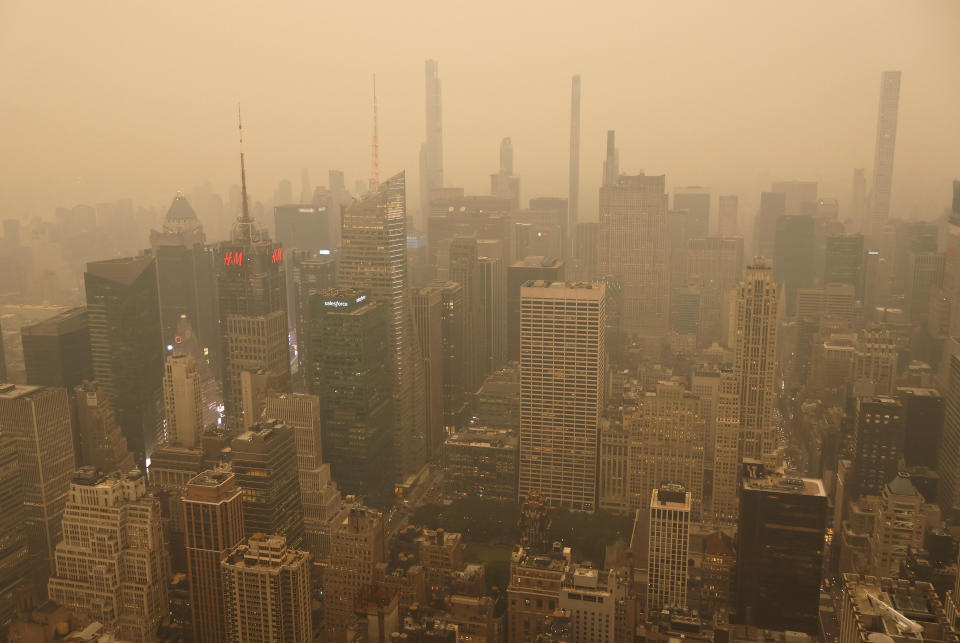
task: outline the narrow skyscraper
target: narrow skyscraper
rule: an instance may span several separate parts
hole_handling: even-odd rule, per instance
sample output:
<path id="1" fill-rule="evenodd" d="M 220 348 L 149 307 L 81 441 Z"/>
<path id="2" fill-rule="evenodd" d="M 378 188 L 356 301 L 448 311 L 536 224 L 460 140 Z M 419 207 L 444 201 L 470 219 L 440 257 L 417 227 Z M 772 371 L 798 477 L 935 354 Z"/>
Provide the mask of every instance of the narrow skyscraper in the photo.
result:
<path id="1" fill-rule="evenodd" d="M 603 185 L 608 186 L 615 185 L 619 177 L 619 153 L 615 145 L 615 131 L 610 129 L 607 133 L 606 148 L 606 156 L 603 168 Z"/>
<path id="2" fill-rule="evenodd" d="M 426 461 L 426 415 L 422 359 L 415 331 L 407 275 L 405 174 L 400 172 L 342 212 L 342 246 L 338 282 L 342 287 L 368 289 L 373 298 L 388 308 L 393 377 L 393 442 L 397 455 L 396 482 L 403 482 L 420 472 Z"/>
<path id="3" fill-rule="evenodd" d="M 648 609 L 655 610 L 666 608 L 686 608 L 687 598 L 689 535 L 691 509 L 691 495 L 682 485 L 670 483 L 652 489 L 649 508 L 649 532 L 647 569 L 648 573 L 647 602 Z"/>
<path id="4" fill-rule="evenodd" d="M 577 229 L 579 210 L 580 154 L 580 111 L 581 83 L 579 74 L 572 77 L 571 102 L 570 147 L 569 182 L 568 211 L 568 228 L 571 236 L 570 247 L 565 249 L 569 256 L 574 256 L 573 251 Z"/>
<path id="5" fill-rule="evenodd" d="M 877 124 L 876 143 L 873 172 L 873 182 L 870 189 L 870 212 L 868 233 L 872 235 L 879 233 L 879 228 L 885 224 L 889 218 L 897 127 L 901 76 L 901 71 L 887 71 L 882 74 L 881 81 Z"/>
<path id="6" fill-rule="evenodd" d="M 442 128 L 442 105 L 441 82 L 439 78 L 437 61 L 431 59 L 425 62 L 426 128 L 426 138 L 420 150 L 420 187 L 421 193 L 420 228 L 425 230 L 430 211 L 431 192 L 435 189 L 443 187 L 443 151 Z"/>

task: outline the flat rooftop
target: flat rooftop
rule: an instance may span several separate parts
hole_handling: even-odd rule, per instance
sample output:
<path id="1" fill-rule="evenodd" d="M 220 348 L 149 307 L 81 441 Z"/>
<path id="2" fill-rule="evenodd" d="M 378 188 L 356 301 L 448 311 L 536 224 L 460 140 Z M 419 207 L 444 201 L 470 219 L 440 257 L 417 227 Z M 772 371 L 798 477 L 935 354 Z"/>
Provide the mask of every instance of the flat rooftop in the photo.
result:
<path id="1" fill-rule="evenodd" d="M 750 479 L 744 478 L 743 483 L 744 489 L 773 492 L 822 497 L 826 496 L 822 480 L 810 478 L 799 478 L 773 475 L 757 479 Z"/>

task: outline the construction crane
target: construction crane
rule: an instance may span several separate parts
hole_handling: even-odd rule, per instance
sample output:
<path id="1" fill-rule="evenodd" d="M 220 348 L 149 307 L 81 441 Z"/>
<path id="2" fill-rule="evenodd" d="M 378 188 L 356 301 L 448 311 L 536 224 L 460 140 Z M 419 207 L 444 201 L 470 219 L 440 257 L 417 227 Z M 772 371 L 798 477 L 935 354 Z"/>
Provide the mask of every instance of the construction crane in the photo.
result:
<path id="1" fill-rule="evenodd" d="M 866 594 L 872 605 L 876 604 L 880 609 L 888 613 L 893 619 L 900 635 L 909 634 L 917 636 L 921 640 L 924 629 L 922 625 L 908 618 L 875 595 L 869 592 Z"/>

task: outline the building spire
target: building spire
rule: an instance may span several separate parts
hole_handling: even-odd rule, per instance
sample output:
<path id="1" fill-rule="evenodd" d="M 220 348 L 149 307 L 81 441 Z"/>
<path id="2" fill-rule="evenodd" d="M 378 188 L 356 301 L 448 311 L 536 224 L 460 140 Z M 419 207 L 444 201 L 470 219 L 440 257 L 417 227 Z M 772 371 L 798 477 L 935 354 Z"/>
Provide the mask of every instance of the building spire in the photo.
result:
<path id="1" fill-rule="evenodd" d="M 376 87 L 376 78 L 374 73 L 373 78 L 373 128 L 372 151 L 372 168 L 370 182 L 370 191 L 372 192 L 377 190 L 379 186 L 379 169 L 378 146 L 378 121 L 377 110 Z"/>
<path id="2" fill-rule="evenodd" d="M 242 206 L 241 215 L 236 225 L 236 229 L 240 240 L 249 241 L 252 237 L 252 221 L 249 214 L 248 199 L 245 174 L 245 166 L 243 145 L 242 121 L 239 101 L 238 103 L 238 124 L 240 147 L 241 179 L 241 194 Z"/>

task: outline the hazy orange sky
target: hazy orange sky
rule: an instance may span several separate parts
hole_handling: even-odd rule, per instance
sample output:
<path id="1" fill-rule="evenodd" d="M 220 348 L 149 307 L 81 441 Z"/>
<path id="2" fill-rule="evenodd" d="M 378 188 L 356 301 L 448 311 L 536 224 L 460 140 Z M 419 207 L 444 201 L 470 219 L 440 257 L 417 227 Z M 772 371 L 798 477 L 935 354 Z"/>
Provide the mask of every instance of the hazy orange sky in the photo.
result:
<path id="1" fill-rule="evenodd" d="M 739 195 L 748 216 L 771 179 L 819 180 L 821 193 L 849 201 L 852 168 L 872 166 L 880 74 L 885 69 L 903 70 L 892 215 L 922 218 L 940 216 L 950 197 L 949 181 L 960 176 L 960 1 L 894 2 L 883 0 L 619 2 L 297 1 L 259 2 L 99 0 L 95 1 L 0 0 L 0 110 L 4 152 L 0 157 L 0 210 L 2 218 L 52 214 L 54 206 L 132 197 L 140 204 L 166 207 L 176 190 L 210 180 L 223 195 L 237 179 L 236 103 L 243 104 L 251 197 L 269 201 L 280 178 L 291 178 L 298 196 L 300 169 L 308 166 L 314 183 L 325 183 L 327 168 L 343 168 L 349 185 L 370 175 L 371 74 L 378 74 L 382 174 L 408 169 L 410 209 L 417 208 L 418 150 L 424 136 L 423 60 L 438 59 L 443 86 L 446 184 L 486 193 L 502 136 L 511 136 L 524 197 L 567 194 L 570 76 L 582 74 L 582 218 L 595 218 L 605 130 L 616 128 L 623 172 L 666 173 L 668 186 L 696 184 Z"/>

